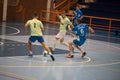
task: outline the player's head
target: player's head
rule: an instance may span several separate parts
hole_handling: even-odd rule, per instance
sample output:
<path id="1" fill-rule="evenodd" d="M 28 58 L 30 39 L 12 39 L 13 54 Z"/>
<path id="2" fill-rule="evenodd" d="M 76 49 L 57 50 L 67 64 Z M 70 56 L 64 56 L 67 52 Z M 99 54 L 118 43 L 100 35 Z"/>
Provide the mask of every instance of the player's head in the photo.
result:
<path id="1" fill-rule="evenodd" d="M 64 19 L 66 16 L 66 11 L 62 11 L 61 15 Z"/>
<path id="2" fill-rule="evenodd" d="M 81 7 L 78 3 L 76 6 L 76 10 L 82 9 L 81 8 Z"/>
<path id="3" fill-rule="evenodd" d="M 39 16 L 37 12 L 34 12 L 33 14 L 33 18 L 38 18 L 38 16 Z"/>

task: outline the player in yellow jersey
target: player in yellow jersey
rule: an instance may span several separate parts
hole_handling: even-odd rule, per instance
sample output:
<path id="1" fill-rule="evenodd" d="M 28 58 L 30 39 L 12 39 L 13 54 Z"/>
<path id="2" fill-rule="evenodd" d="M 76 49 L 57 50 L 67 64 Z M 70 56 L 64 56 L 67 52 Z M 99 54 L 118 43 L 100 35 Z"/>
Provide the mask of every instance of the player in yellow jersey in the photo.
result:
<path id="1" fill-rule="evenodd" d="M 60 41 L 60 43 L 64 45 L 69 46 L 68 43 L 67 44 L 64 40 L 64 38 L 66 34 L 66 29 L 67 25 L 72 25 L 72 24 L 69 19 L 66 15 L 65 11 L 63 11 L 60 16 L 59 14 L 58 17 L 60 21 L 60 25 L 59 32 L 56 36 L 54 42 L 54 44 L 52 50 L 54 53 L 56 45 L 58 41 L 59 39 Z"/>
<path id="2" fill-rule="evenodd" d="M 39 14 L 35 13 L 34 12 L 33 19 L 27 21 L 26 25 L 25 23 L 26 34 L 28 34 L 28 27 L 30 27 L 31 36 L 30 37 L 28 41 L 28 47 L 30 51 L 29 57 L 30 55 L 32 57 L 33 56 L 32 49 L 32 42 L 33 42 L 37 41 L 41 43 L 44 48 L 48 53 L 53 61 L 55 60 L 55 59 L 51 52 L 49 48 L 44 41 L 43 36 L 44 28 L 42 22 L 38 20 L 38 15 Z"/>

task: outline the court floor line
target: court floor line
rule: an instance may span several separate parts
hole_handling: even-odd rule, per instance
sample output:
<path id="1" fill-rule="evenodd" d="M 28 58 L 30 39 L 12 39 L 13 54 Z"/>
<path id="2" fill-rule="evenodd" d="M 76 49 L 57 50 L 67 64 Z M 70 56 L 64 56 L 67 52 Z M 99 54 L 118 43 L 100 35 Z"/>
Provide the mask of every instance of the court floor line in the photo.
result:
<path id="1" fill-rule="evenodd" d="M 0 35 L 0 37 L 6 35 L 15 35 L 21 32 L 20 31 L 18 28 L 15 28 L 10 26 L 6 26 L 6 27 L 16 30 L 18 32 L 8 34 L 4 34 Z"/>
<path id="2" fill-rule="evenodd" d="M 12 76 L 11 75 L 3 74 L 0 73 L 0 76 L 9 78 L 19 80 L 23 80 L 23 79 Z"/>
<path id="3" fill-rule="evenodd" d="M 4 45 L 4 43 L 2 42 L 0 42 L 0 45 Z"/>
<path id="4" fill-rule="evenodd" d="M 30 65 L 18 66 L 10 66 L 4 65 L 0 65 L 0 67 L 5 68 L 40 68 L 53 67 L 59 67 L 66 68 L 70 67 L 71 68 L 75 68 L 88 67 L 99 67 L 104 66 L 115 65 L 120 64 L 120 62 L 116 62 L 112 63 L 109 63 L 103 64 L 89 65 L 85 65 L 83 64 L 75 66 L 74 65 L 72 66 L 58 66 L 50 65 L 52 66 L 45 64 L 47 65 L 43 64 L 45 65 L 41 64 L 36 65 L 32 64 L 34 65 Z"/>
<path id="5" fill-rule="evenodd" d="M 97 67 L 99 68 L 110 71 L 115 72 L 120 72 L 120 70 L 118 69 L 114 69 L 106 67 L 100 66 L 101 67 Z"/>
<path id="6" fill-rule="evenodd" d="M 59 63 L 57 64 L 61 63 L 67 64 L 71 63 L 69 64 L 73 63 L 77 63 L 82 64 L 80 63 L 84 64 L 82 63 L 87 63 L 91 61 L 91 58 L 89 57 L 84 57 L 88 59 L 89 60 L 78 62 L 61 62 L 63 61 L 59 62 L 61 61 L 57 62 L 59 61 L 53 63 Z M 26 62 L 24 61 L 28 62 L 32 61 L 33 62 L 40 62 L 40 61 L 28 60 L 26 60 L 14 57 L 7 57 L 7 58 L 16 60 Z M 50 63 L 52 62 L 47 62 Z M 57 55 L 57 57 L 58 57 L 58 56 Z M 26 56 L 26 58 L 27 58 L 27 57 Z M 44 57 L 43 56 L 43 58 L 44 58 Z"/>
<path id="7" fill-rule="evenodd" d="M 43 64 L 45 65 L 41 64 L 34 65 L 36 64 L 34 64 L 21 66 L 15 66 L 11 65 L 13 66 L 7 65 L 0 65 L 0 67 L 7 68 L 25 68 L 30 67 L 34 68 L 39 67 L 71 67 L 75 68 L 73 67 L 78 68 L 82 66 L 80 65 L 84 65 L 81 67 L 85 66 L 83 67 L 97 67 L 104 66 L 115 65 L 120 64 L 120 60 L 119 62 L 115 62 L 107 63 L 103 64 L 105 63 L 99 64 L 92 64 L 94 65 L 90 64 L 92 65 L 84 64 L 80 64 L 76 66 L 77 65 L 71 65 L 73 66 L 69 65 L 71 66 L 67 65 L 67 66 L 64 65 L 60 66 L 62 65 L 58 66 L 60 65 L 56 66 L 55 63 L 56 62 L 49 62 L 52 64 L 54 65 Z M 67 61 L 66 63 L 68 63 Z M 62 63 L 62 62 L 61 61 L 61 63 Z M 64 64 L 64 63 L 63 62 L 63 64 Z"/>
<path id="8" fill-rule="evenodd" d="M 38 80 L 29 76 L 25 76 L 11 72 L 6 71 L 8 72 L 2 71 L 0 71 L 0 73 L 5 74 L 10 76 L 19 77 L 24 80 L 26 79 L 31 80 Z"/>

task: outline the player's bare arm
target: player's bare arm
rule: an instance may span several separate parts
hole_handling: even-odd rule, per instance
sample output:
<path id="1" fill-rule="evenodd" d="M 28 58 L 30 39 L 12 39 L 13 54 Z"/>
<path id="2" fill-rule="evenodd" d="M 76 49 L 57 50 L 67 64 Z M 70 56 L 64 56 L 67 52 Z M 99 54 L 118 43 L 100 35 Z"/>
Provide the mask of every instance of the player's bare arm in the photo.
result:
<path id="1" fill-rule="evenodd" d="M 29 25 L 27 24 L 25 24 L 25 27 L 26 35 L 28 35 L 28 29 Z"/>

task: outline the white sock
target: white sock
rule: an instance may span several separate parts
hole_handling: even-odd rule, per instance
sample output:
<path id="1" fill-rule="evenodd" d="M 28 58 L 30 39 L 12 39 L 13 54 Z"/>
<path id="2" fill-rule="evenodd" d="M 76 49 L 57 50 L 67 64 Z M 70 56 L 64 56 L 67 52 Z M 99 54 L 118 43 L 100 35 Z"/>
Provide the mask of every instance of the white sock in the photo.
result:
<path id="1" fill-rule="evenodd" d="M 50 53 L 49 51 L 49 55 L 52 55 L 51 51 Z"/>
<path id="2" fill-rule="evenodd" d="M 32 54 L 33 54 L 31 50 L 29 53 Z"/>

